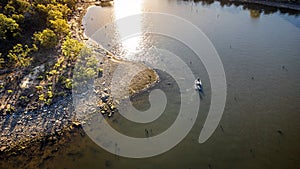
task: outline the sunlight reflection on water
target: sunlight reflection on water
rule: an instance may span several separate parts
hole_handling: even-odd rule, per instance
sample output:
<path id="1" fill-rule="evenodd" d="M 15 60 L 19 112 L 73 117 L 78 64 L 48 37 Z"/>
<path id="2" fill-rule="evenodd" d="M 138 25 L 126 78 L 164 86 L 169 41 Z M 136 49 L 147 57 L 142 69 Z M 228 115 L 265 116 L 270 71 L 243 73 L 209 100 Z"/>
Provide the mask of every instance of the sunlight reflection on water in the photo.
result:
<path id="1" fill-rule="evenodd" d="M 142 13 L 142 0 L 126 0 L 128 1 L 120 0 L 115 0 L 114 3 L 114 19 L 116 20 L 129 16 Z M 140 42 L 140 38 L 139 36 L 131 37 L 126 37 L 125 33 L 123 33 L 127 31 L 124 29 L 128 29 L 128 28 L 127 24 L 125 27 L 121 25 L 116 22 L 116 28 L 119 36 L 122 41 L 122 45 L 124 50 L 129 53 L 134 53 L 136 52 Z M 137 30 L 139 31 L 135 33 L 141 33 L 142 31 L 142 18 L 140 17 L 139 16 L 132 26 Z"/>

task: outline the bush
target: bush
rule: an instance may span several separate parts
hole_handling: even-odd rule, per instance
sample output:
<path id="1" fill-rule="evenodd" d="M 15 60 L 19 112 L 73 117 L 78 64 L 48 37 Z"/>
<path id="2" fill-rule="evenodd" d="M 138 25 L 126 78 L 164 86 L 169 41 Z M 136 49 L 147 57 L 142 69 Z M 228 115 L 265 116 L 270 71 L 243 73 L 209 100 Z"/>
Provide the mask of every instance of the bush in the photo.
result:
<path id="1" fill-rule="evenodd" d="M 61 19 L 63 18 L 63 16 L 62 12 L 61 12 L 57 10 L 50 10 L 48 13 L 48 20 L 52 20 Z"/>
<path id="2" fill-rule="evenodd" d="M 13 62 L 14 60 L 15 65 L 18 66 L 26 67 L 30 65 L 32 58 L 31 58 L 28 56 L 31 50 L 30 49 L 26 44 L 24 48 L 22 44 L 18 44 L 14 46 L 12 50 L 9 50 L 8 58 L 9 57 Z"/>
<path id="3" fill-rule="evenodd" d="M 42 101 L 46 101 L 44 94 L 40 94 L 39 96 L 39 100 Z"/>
<path id="4" fill-rule="evenodd" d="M 53 98 L 53 92 L 50 90 L 48 90 L 47 93 L 48 98 L 51 98 L 49 99 Z"/>
<path id="5" fill-rule="evenodd" d="M 81 52 L 78 58 L 77 63 L 77 64 L 74 69 L 73 79 L 75 80 L 74 84 L 77 88 L 78 85 L 84 85 L 88 82 L 92 80 L 97 77 L 99 68 L 98 65 L 99 67 L 98 61 L 96 57 L 91 50 L 86 47 L 84 47 Z"/>
<path id="6" fill-rule="evenodd" d="M 33 39 L 35 44 L 39 44 L 41 46 L 45 48 L 52 48 L 56 46 L 58 42 L 58 39 L 55 33 L 51 30 L 47 28 L 48 29 L 45 29 L 41 32 L 36 33 L 33 35 Z"/>
<path id="7" fill-rule="evenodd" d="M 38 91 L 42 91 L 43 90 L 43 86 L 37 85 L 39 86 L 35 86 L 35 87 Z"/>
<path id="8" fill-rule="evenodd" d="M 64 83 L 66 88 L 69 89 L 73 88 L 72 87 L 72 79 L 66 78 L 68 79 L 65 79 Z"/>
<path id="9" fill-rule="evenodd" d="M 63 55 L 67 57 L 68 59 L 75 60 L 80 53 L 83 48 L 84 45 L 80 42 L 74 39 L 72 39 L 68 37 L 67 37 L 65 41 L 63 43 L 61 47 Z"/>
<path id="10" fill-rule="evenodd" d="M 24 15 L 22 14 L 12 14 L 12 17 L 11 18 L 15 20 L 17 23 L 22 24 L 24 23 Z"/>
<path id="11" fill-rule="evenodd" d="M 50 21 L 50 26 L 54 31 L 56 33 L 60 35 L 65 35 L 69 34 L 70 30 L 70 28 L 66 20 L 62 19 L 58 19 L 54 20 L 50 20 L 49 23 Z"/>
<path id="12" fill-rule="evenodd" d="M 14 36 L 18 35 L 19 31 L 19 26 L 15 20 L 11 18 L 9 18 L 5 15 L 0 13 L 0 39 L 3 39 L 4 40 L 12 37 L 16 37 Z"/>
<path id="13" fill-rule="evenodd" d="M 38 20 L 41 20 L 46 23 L 45 21 L 46 21 L 48 15 L 48 11 L 46 6 L 42 4 L 37 4 L 35 7 L 35 11 L 37 15 L 40 19 Z"/>
<path id="14" fill-rule="evenodd" d="M 67 17 L 71 12 L 71 11 L 68 7 L 67 5 L 57 4 L 53 5 L 55 4 L 47 4 L 49 5 L 45 6 L 44 11 L 45 12 L 49 14 L 50 11 L 56 11 L 56 13 L 58 12 L 62 14 L 62 18 L 67 19 Z M 47 19 L 50 20 L 50 18 Z"/>
<path id="15" fill-rule="evenodd" d="M 30 3 L 25 0 L 10 0 L 6 6 L 4 8 L 5 13 L 9 15 L 16 14 L 23 14 L 29 10 L 31 5 L 30 4 Z"/>

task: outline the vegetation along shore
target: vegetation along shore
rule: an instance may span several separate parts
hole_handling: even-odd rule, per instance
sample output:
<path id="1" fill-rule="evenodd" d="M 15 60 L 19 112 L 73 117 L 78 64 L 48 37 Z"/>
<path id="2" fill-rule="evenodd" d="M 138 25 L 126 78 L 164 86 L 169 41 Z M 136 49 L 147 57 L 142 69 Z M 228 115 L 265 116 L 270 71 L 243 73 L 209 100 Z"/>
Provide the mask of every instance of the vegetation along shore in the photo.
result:
<path id="1" fill-rule="evenodd" d="M 0 17 L 4 24 L 0 29 L 1 46 L 0 97 L 1 101 L 0 110 L 1 138 L 0 147 L 1 153 L 5 153 L 11 150 L 15 151 L 25 149 L 29 143 L 42 140 L 46 138 L 53 139 L 51 136 L 60 135 L 69 130 L 80 125 L 76 117 L 72 103 L 71 91 L 73 79 L 73 72 L 77 58 L 82 50 L 89 47 L 84 43 L 88 39 L 84 35 L 81 20 L 85 12 L 86 8 L 96 2 L 88 1 L 77 3 L 76 0 L 60 0 L 43 1 L 35 0 L 31 1 L 21 0 L 8 0 L 10 1 L 1 2 Z M 103 97 L 107 98 L 100 103 L 98 113 L 111 116 L 116 109 L 116 103 L 110 98 L 109 87 L 110 75 L 118 63 L 126 64 L 129 67 L 133 66 L 143 68 L 143 72 L 137 75 L 137 83 L 132 82 L 130 88 L 131 94 L 144 90 L 158 81 L 158 76 L 154 71 L 141 64 L 117 59 L 114 55 L 100 46 L 96 46 L 97 54 L 101 59 L 103 64 L 88 70 L 83 70 L 78 78 L 82 77 L 86 78 L 95 77 L 102 73 L 101 80 L 104 87 L 98 90 L 99 98 Z M 91 62 L 98 62 L 92 57 L 86 57 L 85 60 Z"/>
<path id="2" fill-rule="evenodd" d="M 0 139 L 0 156 L 1 160 L 22 151 L 28 150 L 31 145 L 48 142 L 59 142 L 64 134 L 79 130 L 81 125 L 74 111 L 72 96 L 73 79 L 84 77 L 83 81 L 92 78 L 98 77 L 96 93 L 99 98 L 97 106 L 92 112 L 101 113 L 108 118 L 117 112 L 118 100 L 113 100 L 110 96 L 110 87 L 111 75 L 119 63 L 142 70 L 132 81 L 128 92 L 132 95 L 147 89 L 159 81 L 159 78 L 155 71 L 142 64 L 121 60 L 105 49 L 98 45 L 87 45 L 81 20 L 88 7 L 92 5 L 108 5 L 99 1 L 87 0 L 2 0 L 0 4 L 0 115 L 1 134 Z M 278 11 L 298 14 L 300 10 L 299 0 L 292 1 L 276 0 L 270 1 L 248 0 L 227 0 L 220 1 L 220 5 L 242 5 L 246 8 L 266 13 L 272 13 Z M 93 69 L 83 70 L 76 76 L 73 72 L 77 59 L 81 59 L 85 62 L 91 62 L 95 65 Z M 86 51 L 89 57 L 80 58 L 81 51 Z M 200 1 L 209 5 L 215 1 Z M 100 60 L 93 58 L 95 52 Z M 88 102 L 84 108 L 89 109 Z"/>

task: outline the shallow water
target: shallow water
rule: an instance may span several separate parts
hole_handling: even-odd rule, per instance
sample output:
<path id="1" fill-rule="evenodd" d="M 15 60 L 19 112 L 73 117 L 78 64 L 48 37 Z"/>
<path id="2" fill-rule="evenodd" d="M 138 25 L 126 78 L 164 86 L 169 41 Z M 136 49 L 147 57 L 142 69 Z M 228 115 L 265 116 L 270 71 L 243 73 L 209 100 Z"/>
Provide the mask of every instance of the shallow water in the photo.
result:
<path id="1" fill-rule="evenodd" d="M 186 1 L 146 0 L 119 2 L 122 0 L 116 0 L 113 7 L 91 7 L 84 18 L 84 26 L 87 27 L 86 33 L 89 37 L 97 30 L 115 19 L 142 12 L 162 12 L 176 15 L 188 20 L 200 28 L 208 37 L 216 49 L 222 61 L 226 75 L 227 85 L 227 95 L 226 106 L 219 126 L 208 141 L 202 144 L 198 144 L 198 138 L 209 109 L 211 95 L 209 78 L 204 66 L 190 49 L 178 41 L 168 37 L 153 35 L 141 37 L 122 43 L 123 47 L 114 47 L 109 44 L 101 44 L 111 49 L 119 57 L 131 60 L 138 60 L 142 57 L 150 57 L 149 53 L 145 54 L 146 49 L 153 46 L 170 50 L 175 53 L 188 64 L 195 76 L 200 76 L 205 86 L 205 95 L 202 99 L 200 108 L 196 122 L 189 134 L 177 145 L 169 151 L 160 155 L 148 158 L 134 159 L 117 156 L 106 151 L 98 146 L 86 136 L 73 138 L 71 142 L 55 153 L 54 157 L 44 162 L 41 168 L 141 168 L 171 169 L 196 168 L 250 168 L 295 168 L 299 167 L 300 148 L 299 144 L 300 134 L 300 90 L 299 86 L 300 82 L 299 74 L 300 70 L 300 38 L 299 17 L 276 13 L 266 15 L 262 13 L 259 17 L 253 17 L 253 11 L 246 10 L 241 7 L 221 7 L 219 3 L 215 3 L 208 5 Z M 157 135 L 170 127 L 178 114 L 180 99 L 178 99 L 178 87 L 172 78 L 164 72 L 158 71 L 162 81 L 154 88 L 165 90 L 168 100 L 168 106 L 164 113 L 155 122 L 144 124 L 135 124 L 115 114 L 110 123 L 115 129 L 124 134 L 137 137 L 145 137 L 145 128 L 149 131 L 150 136 Z M 133 99 L 135 106 L 142 110 L 148 109 L 147 92 Z M 124 50 L 135 50 L 137 46 L 140 53 L 134 55 L 124 55 Z M 149 25 L 141 19 L 140 29 L 142 30 Z M 110 33 L 114 35 L 118 34 L 117 28 Z"/>

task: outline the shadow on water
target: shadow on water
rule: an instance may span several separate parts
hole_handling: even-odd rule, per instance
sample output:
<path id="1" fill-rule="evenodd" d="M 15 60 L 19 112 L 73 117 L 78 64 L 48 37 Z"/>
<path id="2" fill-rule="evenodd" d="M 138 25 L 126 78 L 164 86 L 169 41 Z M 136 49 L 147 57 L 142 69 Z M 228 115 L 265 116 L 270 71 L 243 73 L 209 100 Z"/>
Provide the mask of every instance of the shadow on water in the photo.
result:
<path id="1" fill-rule="evenodd" d="M 135 95 L 130 98 L 132 105 L 138 110 L 143 112 L 149 109 L 151 105 L 149 101 L 149 95 L 152 90 L 158 89 L 163 91 L 166 96 L 167 100 L 166 107 L 164 111 L 155 121 L 148 123 L 136 123 L 129 120 L 125 118 L 119 114 L 117 114 L 112 117 L 112 121 L 118 120 L 118 122 L 111 125 L 114 129 L 120 132 L 129 136 L 141 138 L 147 137 L 154 136 L 168 129 L 173 123 L 175 121 L 180 109 L 181 101 L 180 90 L 178 84 L 172 76 L 166 72 L 159 70 L 155 69 L 159 76 L 160 80 L 157 84 L 148 90 Z"/>
<path id="2" fill-rule="evenodd" d="M 196 89 L 198 92 L 200 99 L 203 100 L 205 96 L 204 89 L 198 89 L 200 90 Z"/>

